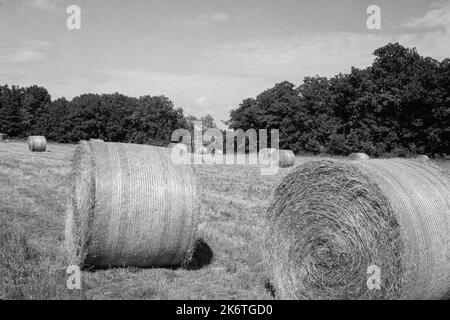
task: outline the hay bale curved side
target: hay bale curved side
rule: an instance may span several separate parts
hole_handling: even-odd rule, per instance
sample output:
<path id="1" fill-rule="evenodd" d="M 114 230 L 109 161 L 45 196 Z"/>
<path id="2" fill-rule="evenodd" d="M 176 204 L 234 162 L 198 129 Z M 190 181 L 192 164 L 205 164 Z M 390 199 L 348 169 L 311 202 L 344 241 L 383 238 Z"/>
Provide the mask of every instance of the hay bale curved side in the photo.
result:
<path id="1" fill-rule="evenodd" d="M 259 151 L 258 155 L 260 162 L 272 161 L 277 163 L 279 167 L 284 168 L 291 167 L 295 165 L 296 157 L 295 159 L 295 154 L 290 150 L 279 150 L 272 148 L 263 148 Z"/>
<path id="2" fill-rule="evenodd" d="M 417 161 L 423 162 L 425 163 L 430 162 L 430 158 L 426 155 L 418 155 L 416 158 Z"/>
<path id="3" fill-rule="evenodd" d="M 279 167 L 282 168 L 286 168 L 291 167 L 295 165 L 295 159 L 296 161 L 295 154 L 290 150 L 280 150 L 278 151 L 279 163 Z"/>
<path id="4" fill-rule="evenodd" d="M 349 160 L 362 161 L 370 160 L 370 157 L 365 153 L 353 153 L 348 156 L 348 158 Z"/>
<path id="5" fill-rule="evenodd" d="M 265 242 L 265 261 L 277 292 L 277 297 L 284 299 L 441 299 L 450 289 L 450 184 L 437 168 L 414 161 L 400 160 L 373 160 L 365 162 L 347 162 L 324 160 L 308 162 L 298 167 L 286 177 L 276 189 L 267 214 L 269 229 Z M 370 290 L 367 285 L 368 277 L 367 272 L 370 265 L 381 269 L 381 290 Z"/>
<path id="6" fill-rule="evenodd" d="M 27 140 L 28 146 L 30 151 L 35 152 L 45 152 L 46 150 L 47 145 L 47 141 L 45 137 L 43 136 L 29 136 Z"/>
<path id="7" fill-rule="evenodd" d="M 76 151 L 74 160 L 75 180 L 71 202 L 67 209 L 66 228 L 66 244 L 71 260 L 82 266 L 106 267 L 111 266 L 179 266 L 190 258 L 191 250 L 194 243 L 198 222 L 199 204 L 196 177 L 191 167 L 184 165 L 177 165 L 171 162 L 169 149 L 142 145 L 90 142 L 82 142 Z"/>

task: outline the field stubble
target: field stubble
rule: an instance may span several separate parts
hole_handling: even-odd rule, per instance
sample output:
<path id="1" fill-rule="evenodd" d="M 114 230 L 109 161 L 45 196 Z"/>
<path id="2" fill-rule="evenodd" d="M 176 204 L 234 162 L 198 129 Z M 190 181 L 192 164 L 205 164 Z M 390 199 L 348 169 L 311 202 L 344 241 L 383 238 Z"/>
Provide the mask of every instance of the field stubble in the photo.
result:
<path id="1" fill-rule="evenodd" d="M 120 268 L 86 271 L 82 272 L 82 292 L 69 291 L 65 288 L 67 277 L 65 271 L 68 266 L 62 254 L 65 206 L 69 193 L 71 165 L 70 160 L 75 149 L 75 145 L 55 144 L 49 143 L 46 153 L 30 153 L 25 142 L 0 143 L 0 299 L 199 299 L 271 299 L 262 263 L 261 243 L 265 232 L 263 217 L 274 187 L 291 169 L 281 169 L 275 176 L 260 176 L 260 167 L 247 165 L 194 165 L 201 187 L 201 205 L 198 249 L 191 264 L 182 269 L 152 269 Z M 450 171 L 450 162 L 442 162 L 441 165 Z M 297 165 L 307 158 L 297 158 Z"/>

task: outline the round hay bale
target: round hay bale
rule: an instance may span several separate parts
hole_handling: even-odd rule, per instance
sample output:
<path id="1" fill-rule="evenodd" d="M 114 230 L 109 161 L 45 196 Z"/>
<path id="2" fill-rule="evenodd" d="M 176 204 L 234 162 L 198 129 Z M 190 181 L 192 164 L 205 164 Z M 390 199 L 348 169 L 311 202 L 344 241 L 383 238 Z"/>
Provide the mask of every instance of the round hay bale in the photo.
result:
<path id="1" fill-rule="evenodd" d="M 269 270 L 278 298 L 285 299 L 440 299 L 450 290 L 450 183 L 436 167 L 412 161 L 398 160 L 374 160 L 363 162 L 352 162 L 323 160 L 304 163 L 287 175 L 276 189 L 267 215 L 269 226 L 268 234 L 265 240 L 265 262 Z M 380 272 L 379 288 L 369 287 L 370 275 L 378 267 Z"/>
<path id="2" fill-rule="evenodd" d="M 288 150 L 279 150 L 278 153 L 279 168 L 286 168 L 291 167 L 295 165 L 295 159 L 296 161 L 295 155 L 292 151 Z"/>
<path id="3" fill-rule="evenodd" d="M 370 160 L 370 157 L 365 153 L 353 153 L 348 156 L 348 159 L 356 161 L 363 161 Z"/>
<path id="4" fill-rule="evenodd" d="M 28 146 L 30 151 L 35 152 L 44 152 L 46 151 L 47 143 L 46 138 L 43 136 L 29 136 L 27 140 Z"/>
<path id="5" fill-rule="evenodd" d="M 259 159 L 263 161 L 270 160 L 274 161 L 274 162 L 278 161 L 278 166 L 281 168 L 285 168 L 294 166 L 296 160 L 295 155 L 292 151 L 288 150 L 279 150 L 272 148 L 264 148 L 259 150 Z"/>
<path id="6" fill-rule="evenodd" d="M 184 165 L 175 165 L 171 160 L 170 149 L 141 145 L 113 143 L 81 142 L 76 151 L 73 162 L 74 170 L 74 182 L 71 199 L 67 209 L 65 236 L 70 261 L 83 267 L 136 266 L 142 267 L 157 266 L 180 266 L 189 259 L 194 242 L 198 223 L 199 203 L 196 178 L 191 167 Z"/>
<path id="7" fill-rule="evenodd" d="M 417 160 L 421 162 L 430 162 L 430 158 L 426 155 L 420 155 L 416 157 L 416 161 Z"/>

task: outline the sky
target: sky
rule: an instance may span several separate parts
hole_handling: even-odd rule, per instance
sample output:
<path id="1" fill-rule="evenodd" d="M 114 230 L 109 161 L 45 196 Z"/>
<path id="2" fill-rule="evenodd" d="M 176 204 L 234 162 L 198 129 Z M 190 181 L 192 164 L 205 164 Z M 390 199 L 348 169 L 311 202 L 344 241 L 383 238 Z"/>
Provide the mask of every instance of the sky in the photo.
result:
<path id="1" fill-rule="evenodd" d="M 287 80 L 299 85 L 306 76 L 330 76 L 349 72 L 352 66 L 363 68 L 372 64 L 374 50 L 390 42 L 399 42 L 403 45 L 417 48 L 420 54 L 440 60 L 450 57 L 450 0 L 310 0 L 105 0 L 0 0 L 0 84 L 28 86 L 34 84 L 46 87 L 54 99 L 61 97 L 72 98 L 83 93 L 121 93 L 132 96 L 153 95 L 167 95 L 186 115 L 203 116 L 210 113 L 218 122 L 228 119 L 230 110 L 236 108 L 243 99 L 253 97 L 280 82 Z M 77 5 L 81 10 L 81 30 L 70 30 L 65 26 L 69 15 L 66 11 L 69 5 Z M 378 5 L 381 10 L 381 30 L 368 30 L 366 23 L 369 16 L 366 9 L 371 5 Z"/>

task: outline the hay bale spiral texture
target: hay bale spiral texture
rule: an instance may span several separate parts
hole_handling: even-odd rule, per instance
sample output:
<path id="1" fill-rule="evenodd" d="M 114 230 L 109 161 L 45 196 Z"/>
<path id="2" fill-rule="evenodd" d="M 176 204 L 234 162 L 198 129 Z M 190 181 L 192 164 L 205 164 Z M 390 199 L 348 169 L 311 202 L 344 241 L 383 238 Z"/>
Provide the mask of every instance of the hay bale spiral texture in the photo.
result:
<path id="1" fill-rule="evenodd" d="M 45 137 L 43 136 L 29 136 L 27 140 L 28 146 L 30 151 L 35 152 L 45 152 L 46 150 L 47 145 L 47 141 Z"/>
<path id="2" fill-rule="evenodd" d="M 72 197 L 67 209 L 66 222 L 66 244 L 70 259 L 73 263 L 83 266 L 105 267 L 114 266 L 178 266 L 189 259 L 197 230 L 199 203 L 196 178 L 191 167 L 184 165 L 176 165 L 170 160 L 170 149 L 143 145 L 91 142 L 81 142 L 76 151 L 73 162 L 74 168 L 74 184 Z"/>
<path id="3" fill-rule="evenodd" d="M 265 258 L 278 298 L 287 299 L 441 299 L 450 291 L 450 182 L 438 168 L 415 161 L 394 159 L 351 162 L 325 160 L 308 162 L 299 166 L 284 179 L 274 192 L 274 197 L 268 212 L 269 231 L 265 241 Z M 367 273 L 370 266 L 377 266 L 381 272 L 381 290 L 371 290 L 367 284 L 369 277 Z"/>

